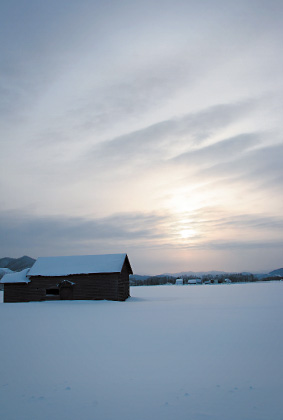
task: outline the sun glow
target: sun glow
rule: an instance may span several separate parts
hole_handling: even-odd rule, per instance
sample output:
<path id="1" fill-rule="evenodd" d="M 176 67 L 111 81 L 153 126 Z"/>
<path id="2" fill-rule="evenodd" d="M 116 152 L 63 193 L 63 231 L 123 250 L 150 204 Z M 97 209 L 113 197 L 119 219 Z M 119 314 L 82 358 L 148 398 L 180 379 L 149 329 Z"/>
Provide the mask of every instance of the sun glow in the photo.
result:
<path id="1" fill-rule="evenodd" d="M 197 235 L 197 231 L 194 229 L 181 229 L 179 233 L 182 239 L 185 239 L 192 238 Z"/>

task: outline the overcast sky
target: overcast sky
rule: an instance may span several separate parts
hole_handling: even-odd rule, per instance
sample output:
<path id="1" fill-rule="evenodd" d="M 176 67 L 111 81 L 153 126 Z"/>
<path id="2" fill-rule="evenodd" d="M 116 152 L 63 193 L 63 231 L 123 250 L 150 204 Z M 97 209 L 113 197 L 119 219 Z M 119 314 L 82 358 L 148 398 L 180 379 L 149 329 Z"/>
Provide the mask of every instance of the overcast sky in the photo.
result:
<path id="1" fill-rule="evenodd" d="M 204 0 L 200 1 L 180 0 L 102 0 L 2 0 L 0 8 L 1 58 L 0 62 L 1 192 L 0 257 L 45 256 L 127 252 L 135 273 L 156 274 L 186 270 L 269 271 L 283 266 L 283 6 L 282 0 Z"/>

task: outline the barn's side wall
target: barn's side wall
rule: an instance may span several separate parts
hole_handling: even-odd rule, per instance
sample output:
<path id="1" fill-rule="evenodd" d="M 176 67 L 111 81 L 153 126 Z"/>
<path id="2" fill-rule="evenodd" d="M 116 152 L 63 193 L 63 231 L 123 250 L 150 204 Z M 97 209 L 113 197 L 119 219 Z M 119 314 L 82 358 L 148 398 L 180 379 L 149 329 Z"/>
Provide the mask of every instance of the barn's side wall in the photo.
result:
<path id="1" fill-rule="evenodd" d="M 5 284 L 4 289 L 4 302 L 16 302 L 39 301 L 46 300 L 46 289 L 51 289 L 56 288 L 59 283 L 65 279 L 74 283 L 73 288 L 73 300 L 99 300 L 103 299 L 110 300 L 126 300 L 125 293 L 119 293 L 120 273 L 103 273 L 101 274 L 74 275 L 61 277 L 46 277 L 40 276 L 32 277 L 30 283 L 26 284 Z"/>
<path id="2" fill-rule="evenodd" d="M 31 286 L 29 282 L 28 284 L 22 283 L 13 283 L 9 284 L 4 284 L 4 302 L 24 302 L 42 300 L 41 298 L 40 300 L 40 292 L 39 294 L 37 290 L 34 290 Z"/>
<path id="3" fill-rule="evenodd" d="M 92 274 L 81 276 L 70 276 L 70 280 L 76 284 L 73 287 L 73 299 L 82 300 L 99 300 L 103 299 L 110 300 L 118 300 L 118 281 L 119 273 L 104 273 L 102 274 Z"/>
<path id="4" fill-rule="evenodd" d="M 119 301 L 123 301 L 127 299 L 130 295 L 129 278 L 129 268 L 127 264 L 125 263 L 123 266 L 121 273 L 119 274 L 118 285 L 118 299 Z"/>

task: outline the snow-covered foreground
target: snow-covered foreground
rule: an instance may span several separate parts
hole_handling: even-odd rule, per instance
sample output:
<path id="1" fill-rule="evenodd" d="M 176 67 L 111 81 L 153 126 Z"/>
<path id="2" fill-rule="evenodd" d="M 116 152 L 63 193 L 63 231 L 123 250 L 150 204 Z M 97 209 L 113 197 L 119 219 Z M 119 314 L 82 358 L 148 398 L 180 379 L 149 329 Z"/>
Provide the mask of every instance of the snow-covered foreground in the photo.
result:
<path id="1" fill-rule="evenodd" d="M 164 286 L 131 288 L 132 298 L 125 302 L 83 301 L 0 304 L 0 339 L 1 347 L 0 382 L 0 417 L 4 420 L 152 420 L 184 420 L 283 420 L 283 336 L 282 332 L 283 316 L 283 282 L 208 286 Z"/>

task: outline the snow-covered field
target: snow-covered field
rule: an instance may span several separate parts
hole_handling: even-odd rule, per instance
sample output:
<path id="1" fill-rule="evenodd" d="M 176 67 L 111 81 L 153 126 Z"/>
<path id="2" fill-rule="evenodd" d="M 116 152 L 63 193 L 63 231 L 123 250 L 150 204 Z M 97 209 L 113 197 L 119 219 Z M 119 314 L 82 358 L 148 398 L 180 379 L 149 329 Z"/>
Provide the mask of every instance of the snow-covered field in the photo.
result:
<path id="1" fill-rule="evenodd" d="M 164 286 L 131 288 L 132 298 L 125 302 L 83 301 L 0 304 L 0 420 L 161 420 L 283 420 L 283 282 L 204 286 Z"/>

